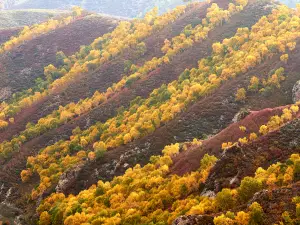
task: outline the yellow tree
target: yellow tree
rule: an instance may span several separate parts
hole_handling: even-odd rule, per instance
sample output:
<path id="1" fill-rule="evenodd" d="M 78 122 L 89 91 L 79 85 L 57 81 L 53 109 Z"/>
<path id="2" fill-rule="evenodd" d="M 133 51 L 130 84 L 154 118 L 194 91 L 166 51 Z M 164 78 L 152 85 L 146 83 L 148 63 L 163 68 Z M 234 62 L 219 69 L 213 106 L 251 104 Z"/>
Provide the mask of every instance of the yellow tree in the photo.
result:
<path id="1" fill-rule="evenodd" d="M 248 86 L 248 90 L 255 91 L 257 91 L 259 87 L 259 78 L 258 78 L 255 76 L 253 76 L 250 81 L 250 85 Z"/>
<path id="2" fill-rule="evenodd" d="M 281 56 L 280 59 L 280 60 L 286 64 L 288 60 L 289 56 L 288 54 L 285 54 Z"/>
<path id="3" fill-rule="evenodd" d="M 239 88 L 236 93 L 235 98 L 236 101 L 244 101 L 246 98 L 246 90 L 243 88 Z"/>
<path id="4" fill-rule="evenodd" d="M 75 16 L 81 16 L 83 11 L 83 9 L 82 8 L 78 6 L 74 6 L 72 9 L 74 17 Z"/>
<path id="5" fill-rule="evenodd" d="M 5 120 L 0 120 L 0 129 L 2 129 L 8 126 L 8 122 L 4 121 Z"/>

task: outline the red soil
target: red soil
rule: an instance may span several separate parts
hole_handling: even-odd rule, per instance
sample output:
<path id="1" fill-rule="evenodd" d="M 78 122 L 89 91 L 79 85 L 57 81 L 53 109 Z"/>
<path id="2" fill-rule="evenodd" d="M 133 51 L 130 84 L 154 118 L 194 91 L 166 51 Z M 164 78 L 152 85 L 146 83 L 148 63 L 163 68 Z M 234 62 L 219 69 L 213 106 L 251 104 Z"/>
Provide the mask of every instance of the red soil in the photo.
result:
<path id="1" fill-rule="evenodd" d="M 282 109 L 288 106 L 283 106 L 285 107 L 269 108 L 258 111 L 254 111 L 249 114 L 246 118 L 238 122 L 234 123 L 230 125 L 226 128 L 216 135 L 208 139 L 203 141 L 202 147 L 183 152 L 178 155 L 174 160 L 174 163 L 171 169 L 173 174 L 183 175 L 188 172 L 197 170 L 199 167 L 199 163 L 203 156 L 203 155 L 207 153 L 211 155 L 219 156 L 223 151 L 221 148 L 222 143 L 229 142 L 237 142 L 239 138 L 249 137 L 250 133 L 254 132 L 259 135 L 259 130 L 260 126 L 267 123 L 272 116 L 282 114 Z M 240 126 L 244 126 L 247 128 L 247 132 L 242 132 L 239 128 Z M 300 116 L 299 112 L 296 117 Z"/>
<path id="2" fill-rule="evenodd" d="M 299 113 L 298 115 L 298 119 L 296 119 L 277 130 L 259 138 L 253 142 L 239 147 L 232 147 L 225 152 L 213 168 L 206 182 L 205 187 L 208 190 L 212 190 L 217 192 L 226 187 L 232 188 L 238 186 L 241 180 L 246 176 L 254 176 L 257 168 L 262 167 L 266 170 L 272 163 L 282 162 L 288 159 L 292 153 L 300 153 L 299 143 L 300 137 L 298 134 L 300 127 Z"/>

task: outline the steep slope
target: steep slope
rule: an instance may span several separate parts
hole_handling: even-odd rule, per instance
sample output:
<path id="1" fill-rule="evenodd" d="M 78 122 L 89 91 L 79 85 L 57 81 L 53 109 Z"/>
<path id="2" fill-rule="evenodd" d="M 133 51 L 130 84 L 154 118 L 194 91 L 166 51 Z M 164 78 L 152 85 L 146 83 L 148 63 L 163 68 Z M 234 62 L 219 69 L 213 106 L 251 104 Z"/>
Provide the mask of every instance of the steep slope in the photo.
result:
<path id="1" fill-rule="evenodd" d="M 45 138 L 44 141 L 39 142 L 43 144 L 47 143 L 45 140 Z M 53 131 L 56 133 L 57 133 L 57 131 Z M 23 151 L 21 152 L 27 152 L 25 151 L 21 150 Z M 64 129 L 63 127 L 61 130 Z M 68 130 L 71 131 L 71 130 L 72 129 Z M 31 148 L 30 148 L 31 150 L 33 149 Z M 38 140 L 34 140 L 36 141 Z M 115 109 L 116 109 L 116 108 L 115 107 Z M 35 143 L 36 143 L 37 142 L 35 142 Z"/>
<path id="2" fill-rule="evenodd" d="M 73 224 L 78 218 L 83 222 L 89 220 L 97 222 L 104 221 L 128 223 L 146 223 L 150 221 L 160 222 L 168 224 L 196 224 L 223 224 L 227 221 L 234 221 L 238 224 L 265 224 L 288 220 L 297 222 L 296 210 L 299 206 L 299 200 L 296 196 L 299 192 L 299 137 L 295 134 L 299 129 L 299 105 L 285 106 L 282 115 L 278 114 L 283 124 L 267 134 L 259 136 L 254 142 L 243 144 L 239 147 L 234 147 L 226 149 L 222 157 L 216 158 L 207 154 L 201 159 L 198 170 L 181 176 L 170 175 L 168 167 L 175 161 L 172 156 L 183 153 L 195 148 L 207 150 L 198 140 L 190 143 L 175 144 L 165 147 L 161 157 L 152 157 L 151 162 L 144 167 L 138 165 L 126 171 L 125 175 L 116 177 L 110 182 L 105 183 L 101 181 L 87 190 L 81 192 L 76 196 L 66 196 L 61 193 L 53 194 L 42 202 L 38 210 L 41 214 L 40 221 L 44 221 L 49 216 L 67 224 Z M 226 172 L 237 171 L 241 172 L 236 176 L 231 177 L 231 189 L 221 188 L 218 182 L 229 183 L 222 179 L 223 175 L 227 177 Z M 286 121 L 286 117 L 289 113 L 286 109 L 291 109 L 293 117 Z M 273 148 L 282 148 L 281 154 L 274 154 Z M 209 190 L 210 182 L 218 181 L 213 185 L 215 193 Z M 182 217 L 175 220 L 176 216 L 184 214 L 192 216 Z M 66 215 L 70 208 L 77 209 L 68 215 Z M 101 208 L 103 214 L 94 215 Z M 250 118 L 245 118 L 241 123 L 247 123 Z M 273 123 L 268 123 L 269 129 Z M 264 146 L 258 150 L 259 145 Z M 111 212 L 117 211 L 118 215 Z M 271 116 L 269 122 L 273 120 Z M 90 208 L 86 212 L 85 208 Z M 286 204 L 277 204 L 282 202 Z"/>
<path id="3" fill-rule="evenodd" d="M 49 59 L 45 56 L 36 68 L 37 74 L 27 76 L 32 80 L 27 83 L 24 74 L 19 73 L 15 77 L 6 75 L 2 89 L 2 98 L 8 99 L 8 103 L 1 103 L 0 125 L 1 199 L 0 214 L 8 210 L 23 215 L 24 223 L 36 224 L 39 216 L 40 224 L 74 224 L 78 223 L 103 224 L 172 224 L 181 224 L 180 220 L 192 220 L 199 224 L 263 224 L 285 221 L 297 221 L 297 213 L 300 201 L 296 196 L 299 189 L 299 103 L 293 104 L 294 84 L 299 80 L 300 28 L 299 9 L 295 10 L 267 1 L 248 1 L 238 0 L 232 3 L 222 0 L 212 2 L 194 3 L 159 16 L 152 10 L 143 19 L 120 22 L 109 34 L 99 28 L 100 35 L 85 41 L 90 43 L 75 51 L 85 30 L 76 24 L 99 19 L 94 16 L 83 16 L 62 27 L 28 41 L 18 47 L 5 51 L 2 58 L 8 71 L 16 61 L 11 56 L 17 57 L 22 54 L 17 71 L 24 71 L 24 61 L 31 67 L 30 56 L 27 62 L 24 52 L 33 52 L 33 43 L 47 45 L 47 41 L 63 36 L 64 30 L 70 30 L 72 38 L 80 39 L 65 46 L 66 38 L 60 42 L 61 49 L 52 49 Z M 35 78 L 46 76 L 40 86 L 34 83 Z M 18 90 L 23 92 L 11 98 L 5 96 L 8 91 L 15 94 Z M 288 201 L 285 206 L 277 208 L 272 204 Z M 40 57 L 48 54 L 46 48 L 40 48 Z M 20 209 L 12 209 L 6 202 L 11 202 Z M 65 48 L 66 55 L 55 52 Z M 264 212 L 271 216 L 266 219 L 262 216 Z M 266 199 L 272 193 L 275 199 Z"/>
<path id="4" fill-rule="evenodd" d="M 298 133 L 300 126 L 300 119 L 295 119 L 294 121 L 286 125 L 280 129 L 269 134 L 247 145 L 234 147 L 229 149 L 223 154 L 221 159 L 213 168 L 210 175 L 207 180 L 205 186 L 206 190 L 210 190 L 216 192 L 216 193 L 220 191 L 224 188 L 233 188 L 240 185 L 240 181 L 247 176 L 254 176 L 255 172 L 258 167 L 267 168 L 271 165 L 277 162 L 284 162 L 289 158 L 291 154 L 300 153 L 299 145 L 300 141 Z M 257 119 L 261 119 L 258 115 Z M 205 143 L 203 148 L 206 148 Z M 227 168 L 224 170 L 221 168 Z M 220 151 L 220 144 L 219 149 Z"/>
<path id="5" fill-rule="evenodd" d="M 112 30 L 117 26 L 118 21 L 112 18 L 92 15 L 77 20 L 66 26 L 49 33 L 45 34 L 25 43 L 7 54 L 0 56 L 1 66 L 1 77 L 0 92 L 4 89 L 9 89 L 11 94 L 25 89 L 27 89 L 35 84 L 35 79 L 44 76 L 44 67 L 47 65 L 56 63 L 56 53 L 59 51 L 63 51 L 66 55 L 70 55 L 77 51 L 81 45 L 85 45 L 88 44 L 97 37 L 102 35 Z M 8 95 L 1 99 L 2 100 L 9 99 L 10 95 Z"/>
<path id="6" fill-rule="evenodd" d="M 158 32 L 145 39 L 146 50 L 142 57 L 136 53 L 136 49 L 129 49 L 115 59 L 112 60 L 102 67 L 82 77 L 64 90 L 50 96 L 43 101 L 38 103 L 34 107 L 27 111 L 21 112 L 16 119 L 15 123 L 10 127 L 10 131 L 2 136 L 4 138 L 8 138 L 25 128 L 26 124 L 29 122 L 36 122 L 41 118 L 46 116 L 54 110 L 56 110 L 59 105 L 66 105 L 71 102 L 77 102 L 81 99 L 84 99 L 93 95 L 95 91 L 104 92 L 107 88 L 111 87 L 113 83 L 117 83 L 124 75 L 124 70 L 126 63 L 128 60 L 132 63 L 137 65 L 141 64 L 141 65 L 155 57 L 160 57 L 162 54 L 160 49 L 162 46 L 166 38 L 172 38 L 182 31 L 182 29 L 192 21 L 203 17 L 207 6 L 202 6 L 200 3 L 197 7 L 188 9 L 186 13 L 179 18 L 173 23 L 169 25 L 161 31 Z M 154 88 L 159 86 L 162 82 L 157 82 L 155 86 L 149 86 L 148 93 Z M 126 99 L 127 105 L 133 98 L 131 97 Z M 120 105 L 118 105 L 113 108 L 115 112 Z M 110 117 L 115 114 L 110 112 L 109 112 Z M 43 108 L 43 111 L 40 111 L 39 108 Z M 201 14 L 199 15 L 199 10 L 201 10 Z M 94 124 L 96 118 L 92 121 Z M 98 119 L 100 115 L 96 115 Z M 84 121 L 84 118 L 80 121 Z M 123 103 L 125 107 L 125 102 Z"/>
<path id="7" fill-rule="evenodd" d="M 20 32 L 20 28 L 12 28 L 8 29 L 0 29 L 0 45 L 5 42 L 9 40 L 11 36 L 15 36 L 16 35 Z"/>
<path id="8" fill-rule="evenodd" d="M 84 182 L 88 186 L 95 182 L 96 176 L 87 172 L 96 169 L 103 174 L 103 178 L 111 178 L 116 175 L 121 174 L 131 165 L 147 163 L 149 158 L 154 154 L 160 154 L 160 149 L 169 144 L 179 141 L 181 142 L 191 140 L 195 137 L 200 137 L 203 135 L 212 133 L 217 129 L 223 128 L 229 123 L 241 106 L 232 107 L 232 105 L 228 105 L 221 109 L 219 104 L 226 98 L 223 93 L 227 93 L 230 97 L 233 93 L 228 93 L 229 87 L 225 85 L 213 95 L 207 98 L 202 99 L 183 113 L 178 115 L 174 120 L 159 128 L 152 134 L 112 150 L 101 160 L 89 165 L 85 168 L 82 177 L 90 177 L 91 182 L 81 181 L 81 175 L 76 184 L 80 188 Z M 196 63 L 195 57 L 204 57 L 209 54 L 211 50 L 209 46 L 213 43 L 221 40 L 232 35 L 239 26 L 240 23 L 249 23 L 250 27 L 255 21 L 253 17 L 254 12 L 261 13 L 269 13 L 259 5 L 249 5 L 249 7 L 239 15 L 233 17 L 229 24 L 227 24 L 215 31 L 209 36 L 211 41 L 203 42 L 199 45 L 199 49 L 196 47 L 186 52 L 184 56 L 179 55 L 177 60 L 168 68 L 164 68 L 152 74 L 150 78 L 146 80 L 142 80 L 131 90 L 127 90 L 112 100 L 101 107 L 102 114 L 108 115 L 102 119 L 105 120 L 117 109 L 119 103 L 125 106 L 127 95 L 141 96 L 145 96 L 149 93 L 147 88 L 150 83 L 150 89 L 152 83 L 162 81 L 166 82 L 174 79 L 173 77 L 167 78 L 176 74 L 176 69 L 179 64 L 178 73 L 183 64 L 187 65 L 195 60 Z M 95 109 L 92 115 L 86 117 L 88 118 L 101 120 L 101 118 Z M 220 115 L 224 115 L 224 120 L 218 121 Z M 83 119 L 82 126 L 84 126 L 86 120 Z M 240 78 L 236 83 L 240 82 L 244 78 Z M 128 155 L 125 159 L 121 160 L 127 153 Z M 119 166 L 116 168 L 116 163 Z M 128 166 L 122 167 L 126 164 Z"/>
<path id="9" fill-rule="evenodd" d="M 175 119 L 163 126 L 157 129 L 154 133 L 126 145 L 118 147 L 107 153 L 106 157 L 99 161 L 87 166 L 83 173 L 75 183 L 80 190 L 84 182 L 87 187 L 96 181 L 96 176 L 88 171 L 95 169 L 105 178 L 111 179 L 115 175 L 123 174 L 127 168 L 128 164 L 133 166 L 137 163 L 146 163 L 152 154 L 158 154 L 163 147 L 171 143 L 191 140 L 195 137 L 201 138 L 215 133 L 224 128 L 229 124 L 237 113 L 243 108 L 248 108 L 255 110 L 259 110 L 268 107 L 274 107 L 292 103 L 292 87 L 299 78 L 297 71 L 299 71 L 299 64 L 297 63 L 299 56 L 298 47 L 290 56 L 289 66 L 285 66 L 287 76 L 280 90 L 272 93 L 270 97 L 265 97 L 259 94 L 254 94 L 244 103 L 236 103 L 232 91 L 241 85 L 246 85 L 254 74 L 264 75 L 274 68 L 277 68 L 283 65 L 276 57 L 268 61 L 268 60 L 261 65 L 229 83 L 225 84 L 212 95 L 200 100 L 186 111 L 178 115 Z M 197 168 L 199 161 L 204 155 L 194 155 L 193 151 L 189 151 L 186 156 L 184 155 L 179 156 L 178 168 L 178 172 L 182 170 L 184 173 L 193 169 Z M 79 180 L 90 177 L 91 183 Z M 181 162 L 185 164 L 187 160 L 190 166 L 186 167 L 182 166 Z M 129 156 L 123 160 L 128 151 Z M 132 152 L 132 148 L 137 150 Z M 261 71 L 269 71 L 265 73 Z"/>

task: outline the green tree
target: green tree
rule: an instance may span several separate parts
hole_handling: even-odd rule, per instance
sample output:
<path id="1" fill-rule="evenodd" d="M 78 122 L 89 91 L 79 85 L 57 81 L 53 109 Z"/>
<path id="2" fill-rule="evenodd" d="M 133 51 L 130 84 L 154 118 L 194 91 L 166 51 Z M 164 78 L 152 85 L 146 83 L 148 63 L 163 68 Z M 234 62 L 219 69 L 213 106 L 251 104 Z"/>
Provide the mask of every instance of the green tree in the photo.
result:
<path id="1" fill-rule="evenodd" d="M 262 190 L 262 182 L 251 177 L 245 177 L 242 181 L 240 186 L 237 190 L 238 192 L 238 196 L 242 202 L 246 202 L 252 198 L 255 193 L 261 190 Z"/>
<path id="2" fill-rule="evenodd" d="M 250 210 L 250 220 L 249 225 L 256 225 L 263 224 L 264 213 L 262 207 L 256 202 L 254 202 L 254 204 L 253 202 L 249 208 Z"/>
<path id="3" fill-rule="evenodd" d="M 228 210 L 234 207 L 236 203 L 236 199 L 234 198 L 230 189 L 226 188 L 225 187 L 222 191 L 217 194 L 216 199 L 216 203 L 217 207 L 223 211 Z"/>

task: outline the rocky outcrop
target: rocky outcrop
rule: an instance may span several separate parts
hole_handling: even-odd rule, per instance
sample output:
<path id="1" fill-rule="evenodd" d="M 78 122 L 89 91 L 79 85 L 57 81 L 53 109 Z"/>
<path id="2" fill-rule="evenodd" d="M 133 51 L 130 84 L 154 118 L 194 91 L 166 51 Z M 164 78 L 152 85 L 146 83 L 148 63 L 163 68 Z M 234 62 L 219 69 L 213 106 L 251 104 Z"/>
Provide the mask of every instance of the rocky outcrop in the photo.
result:
<path id="1" fill-rule="evenodd" d="M 294 103 L 297 103 L 295 102 L 300 101 L 300 80 L 298 81 L 297 81 L 292 90 L 292 99 Z"/>
<path id="2" fill-rule="evenodd" d="M 80 164 L 62 174 L 60 179 L 55 189 L 56 189 L 57 192 L 61 192 L 63 193 L 69 189 L 74 183 L 78 177 L 78 176 L 84 165 L 85 164 Z"/>
<path id="3" fill-rule="evenodd" d="M 172 224 L 173 225 L 211 225 L 215 224 L 213 222 L 214 217 L 213 216 L 203 215 L 188 215 L 186 216 L 181 216 L 176 219 Z"/>
<path id="4" fill-rule="evenodd" d="M 249 110 L 249 109 L 242 108 L 236 115 L 235 113 L 234 119 L 233 117 L 232 122 L 236 123 L 237 122 L 241 121 L 243 119 L 251 113 Z"/>
<path id="5" fill-rule="evenodd" d="M 277 223 L 282 220 L 282 215 L 285 211 L 289 212 L 291 218 L 296 218 L 296 207 L 295 203 L 293 203 L 292 199 L 300 194 L 300 183 L 299 181 L 286 187 L 281 187 L 276 189 L 270 190 L 263 190 L 255 194 L 252 199 L 248 202 L 247 206 L 250 206 L 254 202 L 259 203 L 262 207 L 266 216 L 265 219 L 264 224 L 273 224 Z M 294 223 L 297 224 L 299 223 Z"/>

